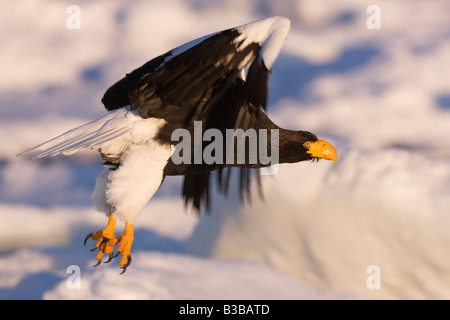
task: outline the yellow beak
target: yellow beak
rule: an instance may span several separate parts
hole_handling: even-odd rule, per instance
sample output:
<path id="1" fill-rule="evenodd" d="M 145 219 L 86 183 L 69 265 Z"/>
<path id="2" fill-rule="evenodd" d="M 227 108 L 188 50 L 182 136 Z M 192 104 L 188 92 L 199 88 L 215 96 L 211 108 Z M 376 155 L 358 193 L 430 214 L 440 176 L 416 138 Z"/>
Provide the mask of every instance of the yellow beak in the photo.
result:
<path id="1" fill-rule="evenodd" d="M 314 157 L 321 158 L 328 160 L 333 160 L 333 165 L 336 163 L 337 159 L 337 153 L 334 147 L 329 143 L 323 140 L 318 140 L 314 142 L 310 141 L 304 143 L 303 145 L 308 151 L 306 152 L 310 154 Z"/>

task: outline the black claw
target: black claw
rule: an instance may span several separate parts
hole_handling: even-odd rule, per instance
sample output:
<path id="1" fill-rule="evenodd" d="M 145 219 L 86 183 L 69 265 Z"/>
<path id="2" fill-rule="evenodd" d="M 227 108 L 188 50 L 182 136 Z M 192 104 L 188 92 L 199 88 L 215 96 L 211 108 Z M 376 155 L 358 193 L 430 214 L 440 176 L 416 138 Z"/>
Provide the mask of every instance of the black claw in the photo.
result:
<path id="1" fill-rule="evenodd" d="M 124 270 L 120 273 L 120 275 L 124 274 L 130 264 L 132 260 L 131 256 L 130 254 L 127 258 L 127 262 L 124 266 L 120 267 Z"/>
<path id="2" fill-rule="evenodd" d="M 92 248 L 94 249 L 90 249 L 91 252 L 97 250 L 97 247 Z"/>
<path id="3" fill-rule="evenodd" d="M 97 267 L 99 264 L 100 266 L 100 264 L 102 261 L 102 259 L 99 259 L 97 263 L 91 267 Z"/>
<path id="4" fill-rule="evenodd" d="M 95 233 L 91 233 L 87 235 L 84 241 L 84 245 L 86 246 L 87 240 L 93 236 L 94 234 Z"/>
<path id="5" fill-rule="evenodd" d="M 101 246 L 107 243 L 110 239 L 108 238 L 104 238 L 100 244 L 100 246 Z"/>
<path id="6" fill-rule="evenodd" d="M 113 254 L 111 253 L 109 253 L 109 257 L 108 260 L 104 261 L 104 263 L 109 263 L 113 258 Z"/>
<path id="7" fill-rule="evenodd" d="M 115 258 L 122 252 L 120 251 L 116 252 L 116 254 L 112 257 Z"/>

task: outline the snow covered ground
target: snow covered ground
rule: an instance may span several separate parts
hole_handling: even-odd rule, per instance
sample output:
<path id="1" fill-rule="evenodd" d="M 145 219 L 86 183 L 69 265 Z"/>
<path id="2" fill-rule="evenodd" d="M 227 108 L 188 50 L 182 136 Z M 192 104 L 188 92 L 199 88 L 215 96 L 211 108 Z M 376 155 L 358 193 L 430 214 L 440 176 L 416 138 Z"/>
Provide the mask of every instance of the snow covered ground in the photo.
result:
<path id="1" fill-rule="evenodd" d="M 69 30 L 66 26 L 68 1 L 18 1 L 0 2 L 0 42 L 4 49 L 0 51 L 0 214 L 0 299 L 133 299 L 344 299 L 349 298 L 418 299 L 450 299 L 450 60 L 450 3 L 417 0 L 377 1 L 381 15 L 381 30 L 369 30 L 365 24 L 371 13 L 365 12 L 374 1 L 257 0 L 123 1 L 77 1 L 81 11 L 81 29 Z M 335 145 L 339 160 L 334 167 L 328 162 L 283 165 L 275 176 L 264 176 L 265 202 L 254 201 L 253 206 L 240 208 L 234 200 L 218 197 L 210 215 L 199 219 L 185 210 L 179 196 L 179 178 L 168 179 L 137 220 L 132 265 L 122 277 L 116 261 L 93 268 L 94 256 L 82 243 L 86 234 L 104 227 L 105 217 L 92 209 L 90 196 L 96 177 L 102 169 L 96 152 L 86 152 L 70 157 L 28 162 L 16 157 L 17 153 L 83 123 L 105 115 L 100 99 L 105 89 L 125 74 L 155 56 L 199 36 L 273 15 L 284 15 L 292 20 L 291 32 L 273 69 L 269 99 L 269 115 L 282 127 L 310 130 Z M 80 267 L 80 288 L 73 286 L 70 266 Z"/>

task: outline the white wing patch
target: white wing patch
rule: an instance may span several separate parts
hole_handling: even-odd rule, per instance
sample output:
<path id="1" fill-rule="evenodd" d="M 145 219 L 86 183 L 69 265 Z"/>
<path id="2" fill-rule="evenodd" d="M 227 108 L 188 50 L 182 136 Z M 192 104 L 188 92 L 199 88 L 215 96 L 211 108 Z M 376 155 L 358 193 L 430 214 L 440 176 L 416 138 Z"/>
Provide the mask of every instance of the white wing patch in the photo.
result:
<path id="1" fill-rule="evenodd" d="M 284 42 L 287 37 L 290 27 L 290 20 L 284 17 L 274 17 L 270 18 L 264 19 L 235 28 L 242 34 L 236 39 L 236 43 L 242 42 L 241 47 L 243 48 L 247 46 L 252 42 L 258 43 L 262 46 L 261 53 L 262 58 L 266 67 L 270 70 L 279 53 Z"/>
<path id="2" fill-rule="evenodd" d="M 163 121 L 160 119 L 144 119 L 139 116 L 137 111 L 131 111 L 126 107 L 110 113 L 104 117 L 71 130 L 55 138 L 24 152 L 20 155 L 30 159 L 37 159 L 49 156 L 54 156 L 59 154 L 70 155 L 85 149 L 92 149 L 104 147 L 114 147 L 116 145 L 125 146 L 125 142 L 136 143 L 148 142 L 155 134 Z"/>

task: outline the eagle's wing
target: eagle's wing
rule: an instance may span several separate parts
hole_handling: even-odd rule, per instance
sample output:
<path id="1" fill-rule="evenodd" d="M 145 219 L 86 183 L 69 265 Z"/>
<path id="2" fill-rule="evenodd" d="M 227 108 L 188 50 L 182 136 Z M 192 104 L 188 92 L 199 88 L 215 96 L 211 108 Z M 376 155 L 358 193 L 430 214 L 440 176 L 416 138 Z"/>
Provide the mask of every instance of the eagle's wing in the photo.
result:
<path id="1" fill-rule="evenodd" d="M 157 137 L 162 144 L 171 144 L 172 131 L 183 127 L 193 133 L 194 120 L 202 120 L 203 129 L 214 128 L 222 130 L 240 128 L 244 130 L 251 128 L 259 129 L 259 116 L 266 107 L 268 80 L 271 67 L 278 54 L 289 30 L 290 24 L 288 19 L 281 17 L 273 17 L 200 38 L 168 52 L 148 62 L 119 81 L 106 91 L 102 101 L 107 109 L 111 110 L 129 105 L 131 109 L 137 111 L 142 118 L 160 118 L 165 120 L 166 124 L 160 131 Z M 170 161 L 165 170 L 166 175 L 185 174 L 183 195 L 187 203 L 191 201 L 195 208 L 200 209 L 202 202 L 208 199 L 210 174 L 211 170 L 219 169 L 219 180 L 224 192 L 228 191 L 229 171 L 222 166 L 201 164 L 181 165 L 176 166 Z M 242 193 L 249 188 L 251 171 L 246 167 L 240 169 L 240 189 Z"/>
<path id="2" fill-rule="evenodd" d="M 288 19 L 281 17 L 273 17 L 230 29 L 197 39 L 170 51 L 148 62 L 139 68 L 133 71 L 108 89 L 103 97 L 102 101 L 107 109 L 111 110 L 130 105 L 132 110 L 139 109 L 139 114 L 144 118 L 162 118 L 171 123 L 174 128 L 184 128 L 197 119 L 202 119 L 213 109 L 237 78 L 244 78 L 246 94 L 252 97 L 256 105 L 265 108 L 267 92 L 267 83 L 270 69 L 281 48 L 289 30 L 290 23 Z M 160 138 L 165 142 L 170 143 L 170 136 Z"/>
<path id="3" fill-rule="evenodd" d="M 60 154 L 71 155 L 79 151 L 86 149 L 94 149 L 108 142 L 126 134 L 132 130 L 136 121 L 141 119 L 127 108 L 123 108 L 115 111 L 103 117 L 68 131 L 54 138 L 24 152 L 19 155 L 29 159 L 39 159 L 45 157 L 55 156 Z"/>

